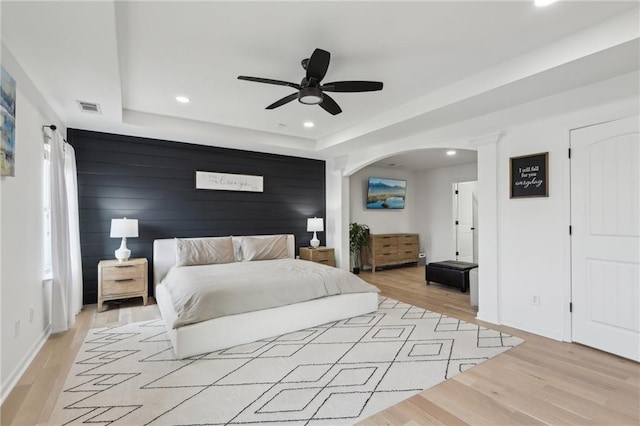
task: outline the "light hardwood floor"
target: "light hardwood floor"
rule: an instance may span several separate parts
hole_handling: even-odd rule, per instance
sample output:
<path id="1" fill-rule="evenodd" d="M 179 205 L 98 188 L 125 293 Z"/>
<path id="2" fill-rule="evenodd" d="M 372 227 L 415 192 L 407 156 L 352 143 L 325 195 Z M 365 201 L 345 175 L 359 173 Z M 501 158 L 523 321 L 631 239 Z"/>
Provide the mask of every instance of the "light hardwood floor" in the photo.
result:
<path id="1" fill-rule="evenodd" d="M 476 310 L 469 306 L 469 296 L 454 289 L 424 284 L 423 268 L 408 267 L 361 274 L 362 278 L 378 286 L 383 295 L 470 322 L 478 323 L 525 339 L 525 343 L 513 349 L 363 421 L 360 425 L 414 425 L 433 424 L 456 425 L 470 424 L 487 425 L 546 424 L 640 425 L 640 364 L 576 344 L 562 343 L 509 328 L 475 321 Z M 86 306 L 71 331 L 50 338 L 0 409 L 0 425 L 46 425 L 74 358 L 88 330 L 92 328 L 157 318 L 159 314 L 155 305 L 141 306 L 139 300 L 120 304 L 107 304 L 107 311 L 97 313 L 95 305 Z"/>

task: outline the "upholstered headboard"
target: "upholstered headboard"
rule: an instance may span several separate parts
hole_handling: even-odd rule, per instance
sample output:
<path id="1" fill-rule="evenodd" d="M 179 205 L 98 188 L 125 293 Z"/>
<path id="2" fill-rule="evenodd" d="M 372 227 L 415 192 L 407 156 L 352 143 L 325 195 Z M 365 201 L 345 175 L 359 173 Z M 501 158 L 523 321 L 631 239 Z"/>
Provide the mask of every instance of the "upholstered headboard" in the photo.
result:
<path id="1" fill-rule="evenodd" d="M 162 239 L 154 240 L 153 249 L 153 256 L 154 288 L 166 275 L 171 267 L 175 265 L 176 261 L 176 243 L 174 238 L 169 239 Z M 295 258 L 295 237 L 291 234 L 286 234 L 288 253 L 290 258 Z M 234 249 L 235 248 L 239 247 L 241 236 L 233 236 Z M 260 236 L 250 236 L 259 238 L 270 237 L 273 235 L 262 235 Z"/>

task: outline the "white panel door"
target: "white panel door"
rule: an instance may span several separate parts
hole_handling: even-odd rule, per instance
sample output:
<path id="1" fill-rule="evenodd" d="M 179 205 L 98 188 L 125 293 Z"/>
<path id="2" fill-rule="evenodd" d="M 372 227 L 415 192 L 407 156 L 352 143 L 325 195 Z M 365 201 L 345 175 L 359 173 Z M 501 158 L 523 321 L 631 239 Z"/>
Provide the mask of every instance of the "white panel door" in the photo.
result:
<path id="1" fill-rule="evenodd" d="M 456 260 L 467 262 L 473 262 L 474 258 L 474 228 L 473 217 L 474 195 L 477 181 L 471 182 L 461 182 L 457 184 L 457 191 L 456 198 L 457 202 L 456 229 L 456 251 L 457 253 Z"/>
<path id="2" fill-rule="evenodd" d="M 572 238 L 572 339 L 577 342 L 628 358 L 640 361 L 640 141 L 639 133 L 640 116 L 628 118 L 571 131 L 571 216 L 573 233 Z"/>

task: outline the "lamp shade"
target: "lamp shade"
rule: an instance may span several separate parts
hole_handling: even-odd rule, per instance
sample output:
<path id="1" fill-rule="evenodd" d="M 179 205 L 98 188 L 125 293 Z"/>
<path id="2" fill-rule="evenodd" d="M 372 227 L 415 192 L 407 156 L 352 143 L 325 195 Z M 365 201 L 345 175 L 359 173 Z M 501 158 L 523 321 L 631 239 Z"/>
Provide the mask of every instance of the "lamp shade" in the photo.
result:
<path id="1" fill-rule="evenodd" d="M 315 231 L 320 232 L 324 230 L 323 222 L 323 218 L 317 218 L 313 217 L 315 218 L 308 218 L 307 221 L 307 231 L 309 232 L 313 232 Z"/>
<path id="2" fill-rule="evenodd" d="M 138 237 L 138 219 L 131 219 L 123 218 L 121 219 L 112 219 L 111 221 L 110 238 L 121 238 Z"/>

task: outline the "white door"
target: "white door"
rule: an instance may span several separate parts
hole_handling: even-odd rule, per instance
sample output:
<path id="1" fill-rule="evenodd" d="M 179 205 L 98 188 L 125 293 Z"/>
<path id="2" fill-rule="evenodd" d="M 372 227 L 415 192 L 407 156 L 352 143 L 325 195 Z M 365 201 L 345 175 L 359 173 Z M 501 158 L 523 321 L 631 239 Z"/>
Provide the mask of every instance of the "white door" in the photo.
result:
<path id="1" fill-rule="evenodd" d="M 467 262 L 474 262 L 474 208 L 474 195 L 476 192 L 477 181 L 470 182 L 460 182 L 455 185 L 457 189 L 455 193 L 456 205 L 456 260 Z"/>
<path id="2" fill-rule="evenodd" d="M 640 361 L 640 281 L 639 277 L 640 259 L 640 116 L 629 118 L 578 129 L 571 132 L 571 181 L 572 261 L 572 339 L 577 342 L 628 358 Z"/>

